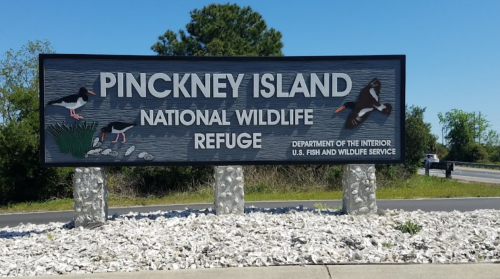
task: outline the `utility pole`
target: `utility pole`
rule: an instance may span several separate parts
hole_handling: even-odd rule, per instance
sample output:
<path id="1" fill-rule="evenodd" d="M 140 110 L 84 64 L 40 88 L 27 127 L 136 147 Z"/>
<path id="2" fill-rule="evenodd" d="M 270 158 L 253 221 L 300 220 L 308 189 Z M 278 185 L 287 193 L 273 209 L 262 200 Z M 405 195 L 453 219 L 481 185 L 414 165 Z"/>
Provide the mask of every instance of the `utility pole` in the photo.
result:
<path id="1" fill-rule="evenodd" d="M 478 141 L 480 145 L 481 142 L 481 131 L 482 133 L 481 128 L 481 113 L 479 110 L 479 121 L 478 119 L 479 130 Z"/>
<path id="2" fill-rule="evenodd" d="M 475 123 L 476 125 L 475 119 L 476 115 L 474 110 L 473 114 L 474 112 L 473 121 L 473 140 L 475 144 L 476 141 L 476 127 Z"/>
<path id="3" fill-rule="evenodd" d="M 444 127 L 442 127 L 442 144 L 444 147 Z"/>

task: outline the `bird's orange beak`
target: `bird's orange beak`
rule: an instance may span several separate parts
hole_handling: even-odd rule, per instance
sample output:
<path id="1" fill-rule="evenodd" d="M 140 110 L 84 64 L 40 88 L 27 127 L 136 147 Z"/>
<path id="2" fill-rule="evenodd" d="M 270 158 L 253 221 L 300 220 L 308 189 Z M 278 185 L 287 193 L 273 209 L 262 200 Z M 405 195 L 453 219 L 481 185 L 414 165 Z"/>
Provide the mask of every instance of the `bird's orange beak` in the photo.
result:
<path id="1" fill-rule="evenodd" d="M 337 113 L 343 110 L 344 108 L 345 110 L 345 105 L 344 105 L 340 107 L 336 110 L 335 109 L 335 113 Z"/>
<path id="2" fill-rule="evenodd" d="M 103 132 L 102 131 L 101 141 L 103 142 L 104 141 L 104 137 L 105 133 Z"/>
<path id="3" fill-rule="evenodd" d="M 87 91 L 89 94 L 96 95 L 95 93 L 89 90 Z"/>

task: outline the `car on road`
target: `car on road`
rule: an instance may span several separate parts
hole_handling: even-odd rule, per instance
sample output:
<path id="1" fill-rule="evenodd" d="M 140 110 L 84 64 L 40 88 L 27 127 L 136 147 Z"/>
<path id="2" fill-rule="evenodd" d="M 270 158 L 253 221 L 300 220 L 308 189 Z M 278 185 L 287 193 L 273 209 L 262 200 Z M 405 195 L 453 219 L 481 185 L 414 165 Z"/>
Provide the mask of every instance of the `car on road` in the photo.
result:
<path id="1" fill-rule="evenodd" d="M 427 152 L 422 160 L 422 161 L 424 168 L 426 164 L 429 160 L 430 163 L 436 162 L 437 163 L 439 162 L 439 158 L 438 158 L 437 154 L 428 153 Z"/>

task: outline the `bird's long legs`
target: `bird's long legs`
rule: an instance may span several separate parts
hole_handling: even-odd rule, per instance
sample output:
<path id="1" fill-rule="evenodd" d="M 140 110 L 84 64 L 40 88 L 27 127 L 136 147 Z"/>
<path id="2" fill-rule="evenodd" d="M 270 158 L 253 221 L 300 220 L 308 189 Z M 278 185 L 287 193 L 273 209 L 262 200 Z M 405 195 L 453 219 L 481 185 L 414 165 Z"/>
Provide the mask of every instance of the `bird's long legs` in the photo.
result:
<path id="1" fill-rule="evenodd" d="M 70 116 L 76 119 L 77 120 L 82 119 L 83 117 L 77 114 L 76 115 L 75 109 L 70 109 Z"/>
<path id="2" fill-rule="evenodd" d="M 120 133 L 118 133 L 116 138 L 113 142 L 112 140 L 112 143 L 116 143 L 118 141 L 120 134 Z M 121 134 L 123 136 L 123 140 L 122 143 L 125 143 L 126 141 L 125 135 L 126 134 L 122 133 Z"/>
<path id="3" fill-rule="evenodd" d="M 117 134 L 117 136 L 115 140 L 113 141 L 112 142 L 112 143 L 116 143 L 118 140 L 120 134 Z"/>

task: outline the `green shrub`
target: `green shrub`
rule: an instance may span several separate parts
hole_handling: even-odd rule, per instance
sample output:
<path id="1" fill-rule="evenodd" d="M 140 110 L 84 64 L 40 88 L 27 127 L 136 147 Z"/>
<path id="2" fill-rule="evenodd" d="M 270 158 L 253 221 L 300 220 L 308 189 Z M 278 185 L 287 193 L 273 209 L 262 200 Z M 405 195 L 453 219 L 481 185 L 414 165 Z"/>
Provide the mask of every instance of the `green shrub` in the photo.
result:
<path id="1" fill-rule="evenodd" d="M 328 169 L 327 178 L 328 186 L 328 190 L 341 190 L 342 188 L 343 165 L 333 165 Z"/>
<path id="2" fill-rule="evenodd" d="M 330 208 L 327 204 L 317 203 L 315 203 L 314 206 L 317 209 L 321 210 L 325 210 Z"/>
<path id="3" fill-rule="evenodd" d="M 271 185 L 267 184 L 261 182 L 261 183 L 252 184 L 248 183 L 251 184 L 247 187 L 245 184 L 245 192 L 248 193 L 272 193 L 272 190 L 271 190 L 273 187 Z"/>
<path id="4" fill-rule="evenodd" d="M 393 247 L 394 245 L 391 243 L 386 242 L 382 244 L 382 246 L 389 249 Z"/>
<path id="5" fill-rule="evenodd" d="M 163 167 L 118 167 L 108 168 L 109 175 L 107 180 L 111 182 L 110 193 L 139 196 L 162 195 L 174 192 L 194 190 L 204 185 L 213 183 L 213 166 L 202 166 L 198 167 L 192 166 L 165 166 Z"/>
<path id="6" fill-rule="evenodd" d="M 40 165 L 39 149 L 38 145 L 29 144 L 28 140 L 37 136 L 31 132 L 25 132 L 22 124 L 12 122 L 7 125 L 0 127 L 0 153 L 0 204 L 5 204 L 9 202 L 42 201 L 57 198 L 72 198 L 72 189 L 71 174 L 74 168 L 41 168 Z"/>
<path id="7" fill-rule="evenodd" d="M 406 180 L 413 176 L 413 167 L 408 167 L 405 165 L 387 165 L 376 165 L 376 170 L 377 188 L 390 188 L 397 187 L 401 186 L 401 182 Z"/>
<path id="8" fill-rule="evenodd" d="M 403 224 L 399 224 L 395 229 L 399 230 L 404 233 L 408 233 L 412 235 L 413 235 L 419 232 L 422 228 L 423 227 L 419 225 L 410 221 L 408 221 Z"/>

